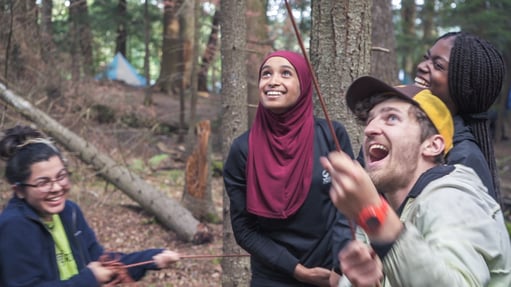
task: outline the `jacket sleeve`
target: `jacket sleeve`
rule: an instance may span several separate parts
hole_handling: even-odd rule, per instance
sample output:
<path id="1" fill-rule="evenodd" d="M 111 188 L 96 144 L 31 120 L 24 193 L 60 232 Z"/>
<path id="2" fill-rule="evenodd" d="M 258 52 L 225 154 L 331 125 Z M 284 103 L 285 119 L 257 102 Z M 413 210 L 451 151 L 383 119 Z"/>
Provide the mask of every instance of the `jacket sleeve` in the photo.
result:
<path id="1" fill-rule="evenodd" d="M 332 237 L 333 245 L 332 251 L 334 271 L 341 275 L 340 265 L 338 255 L 341 249 L 352 239 L 351 228 L 355 228 L 349 221 L 342 213 L 338 212 L 337 219 L 332 231 L 333 239 Z M 354 156 L 349 136 L 344 127 L 341 123 L 334 121 L 333 123 L 337 138 L 343 152 L 347 154 L 352 158 L 354 158 Z"/>
<path id="2" fill-rule="evenodd" d="M 442 185 L 437 185 L 429 192 L 419 196 L 416 208 L 406 225 L 406 229 L 383 260 L 384 272 L 387 276 L 392 286 L 424 286 L 424 282 L 428 282 L 427 286 L 487 286 L 490 279 L 490 265 L 498 261 L 501 256 L 509 256 L 509 241 L 504 227 L 502 214 L 498 208 L 489 207 L 478 195 L 465 192 L 459 188 L 452 187 L 452 183 L 447 182 Z M 510 271 L 504 268 L 500 270 L 508 275 Z M 501 240 L 488 240 L 493 237 Z M 489 196 L 481 193 L 481 196 Z"/>
<path id="3" fill-rule="evenodd" d="M 43 239 L 39 234 L 44 234 L 41 232 L 35 232 L 33 227 L 38 228 L 40 227 L 26 219 L 10 221 L 2 225 L 0 232 L 10 236 L 1 236 L 0 245 L 0 264 L 2 271 L 3 282 L 0 282 L 1 287 L 90 287 L 99 286 L 93 274 L 90 269 L 85 268 L 76 275 L 67 280 L 63 281 L 59 280 L 58 276 L 53 279 L 47 279 L 51 276 L 45 272 L 45 268 L 49 265 L 51 269 L 58 274 L 56 262 L 51 258 L 46 258 L 49 250 L 54 250 L 54 247 L 46 245 L 49 241 Z"/>
<path id="4" fill-rule="evenodd" d="M 92 261 L 97 261 L 101 255 L 105 252 L 103 248 L 97 239 L 94 231 L 90 227 L 84 217 L 83 214 L 78 206 L 71 202 L 69 203 L 75 207 L 73 207 L 75 214 L 78 228 L 74 232 L 74 236 L 78 238 L 78 242 L 82 245 L 86 246 L 86 253 L 83 254 L 82 247 L 79 246 L 80 252 L 79 250 L 80 256 L 85 257 L 85 265 Z M 150 261 L 154 255 L 161 253 L 164 249 L 149 249 L 126 254 L 118 252 L 107 252 L 111 259 L 117 258 L 125 265 Z M 159 270 L 154 262 L 142 265 L 128 268 L 128 272 L 131 278 L 137 281 L 143 278 L 148 270 Z M 84 271 L 90 270 L 85 267 L 80 273 Z"/>
<path id="5" fill-rule="evenodd" d="M 256 217 L 250 214 L 246 210 L 246 178 L 245 169 L 248 151 L 248 133 L 234 140 L 229 152 L 224 168 L 224 182 L 226 190 L 230 200 L 230 213 L 233 232 L 237 243 L 252 256 L 256 257 L 261 261 L 274 268 L 292 276 L 295 268 L 299 260 L 295 257 L 284 247 L 273 241 L 263 234 L 257 231 L 257 226 Z"/>
<path id="6" fill-rule="evenodd" d="M 487 189 L 489 194 L 495 199 L 497 199 L 497 197 L 493 182 L 493 177 L 489 168 L 488 163 L 479 147 L 475 142 L 469 140 L 465 140 L 455 144 L 453 148 L 448 154 L 446 159 L 448 164 L 452 165 L 457 164 L 462 164 L 468 167 L 472 168 L 482 181 Z"/>
<path id="7" fill-rule="evenodd" d="M 453 117 L 455 129 L 453 147 L 448 153 L 446 158 L 447 164 L 453 165 L 456 164 L 462 164 L 473 169 L 480 178 L 486 187 L 490 195 L 495 199 L 497 199 L 496 191 L 495 191 L 492 174 L 487 161 L 470 128 L 462 117 L 458 115 Z"/>
<path id="8" fill-rule="evenodd" d="M 148 249 L 140 251 L 122 255 L 121 260 L 125 265 L 144 262 L 152 260 L 153 256 L 163 252 L 163 249 Z M 145 275 L 147 271 L 152 270 L 160 270 L 155 263 L 148 263 L 148 264 L 137 266 L 130 268 L 128 268 L 128 272 L 132 278 L 136 281 L 141 280 Z"/>
<path id="9" fill-rule="evenodd" d="M 341 150 L 352 158 L 354 158 L 354 155 L 349 135 L 346 130 L 344 126 L 340 123 L 336 121 L 333 122 L 333 123 L 337 138 L 341 147 Z"/>

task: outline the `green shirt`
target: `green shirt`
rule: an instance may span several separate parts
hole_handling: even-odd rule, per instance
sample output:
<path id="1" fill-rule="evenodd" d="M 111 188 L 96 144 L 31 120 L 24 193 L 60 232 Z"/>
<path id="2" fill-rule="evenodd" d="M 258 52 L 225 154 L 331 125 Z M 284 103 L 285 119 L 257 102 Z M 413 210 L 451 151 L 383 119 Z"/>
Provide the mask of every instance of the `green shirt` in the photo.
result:
<path id="1" fill-rule="evenodd" d="M 78 274 L 77 266 L 73 255 L 63 226 L 59 215 L 54 213 L 53 218 L 53 222 L 47 223 L 46 221 L 46 225 L 52 236 L 55 243 L 55 247 L 57 262 L 58 267 L 61 280 L 65 280 L 77 274 Z"/>

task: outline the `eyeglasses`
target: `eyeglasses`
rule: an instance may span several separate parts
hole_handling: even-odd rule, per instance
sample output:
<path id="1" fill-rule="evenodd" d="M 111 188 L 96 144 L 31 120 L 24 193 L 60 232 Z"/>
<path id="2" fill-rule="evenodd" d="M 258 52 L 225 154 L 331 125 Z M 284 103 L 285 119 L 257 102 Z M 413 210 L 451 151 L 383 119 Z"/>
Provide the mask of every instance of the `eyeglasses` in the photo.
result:
<path id="1" fill-rule="evenodd" d="M 18 183 L 15 185 L 22 186 L 26 186 L 36 188 L 39 192 L 46 193 L 50 193 L 53 188 L 55 182 L 56 182 L 62 187 L 66 186 L 70 183 L 69 179 L 72 173 L 68 171 L 64 171 L 60 173 L 59 173 L 53 181 L 52 179 L 45 177 L 47 178 L 41 178 L 36 184 L 22 183 Z"/>

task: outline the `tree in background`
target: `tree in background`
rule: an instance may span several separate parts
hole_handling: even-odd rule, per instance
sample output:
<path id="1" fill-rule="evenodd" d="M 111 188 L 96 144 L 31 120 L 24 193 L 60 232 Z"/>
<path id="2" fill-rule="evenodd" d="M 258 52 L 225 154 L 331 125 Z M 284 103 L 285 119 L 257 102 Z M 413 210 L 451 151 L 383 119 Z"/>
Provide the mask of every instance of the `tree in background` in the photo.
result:
<path id="1" fill-rule="evenodd" d="M 193 9 L 189 9 L 194 5 L 190 5 L 189 1 L 179 0 L 172 0 L 168 1 L 164 1 L 162 48 L 159 77 L 156 84 L 160 90 L 174 93 L 179 95 L 181 87 L 187 88 L 189 86 L 191 62 L 191 53 L 193 36 L 193 32 L 187 26 L 188 19 L 193 19 Z"/>
<path id="2" fill-rule="evenodd" d="M 161 91 L 171 91 L 176 82 L 175 79 L 179 73 L 178 66 L 175 64 L 180 62 L 181 55 L 182 51 L 176 49 L 179 45 L 179 21 L 177 13 L 183 1 L 175 0 L 171 1 L 164 1 L 163 18 L 163 33 L 161 37 L 162 43 L 162 50 L 160 62 L 160 70 L 159 77 L 156 84 Z M 178 94 L 178 90 L 174 90 L 175 94 Z"/>
<path id="3" fill-rule="evenodd" d="M 360 138 L 361 130 L 353 116 L 349 114 L 344 98 L 344 94 L 351 82 L 360 76 L 369 74 L 370 69 L 371 35 L 371 0 L 349 0 L 335 1 L 321 0 L 312 2 L 312 26 L 310 54 L 312 62 L 316 72 L 320 88 L 331 120 L 338 120 L 344 124 L 351 138 L 353 150 L 357 151 L 360 146 Z M 315 112 L 317 116 L 323 117 L 323 112 L 320 108 L 319 102 L 315 98 Z"/>
<path id="4" fill-rule="evenodd" d="M 3 67 L 2 72 L 2 78 L 10 85 L 15 84 L 19 87 L 23 87 L 30 88 L 35 83 L 41 80 L 36 72 L 41 66 L 41 60 L 37 20 L 37 7 L 34 0 L 23 0 L 19 1 L 1 1 L 0 14 L 0 46 L 1 55 L 0 63 Z"/>
<path id="5" fill-rule="evenodd" d="M 247 122 L 246 102 L 247 90 L 247 69 L 244 64 L 246 60 L 246 41 L 247 37 L 246 8 L 246 0 L 221 0 L 221 6 L 222 16 L 221 20 L 222 42 L 221 52 L 222 62 L 222 91 L 221 96 L 224 109 L 222 113 L 222 151 L 224 162 L 227 157 L 232 140 L 248 129 Z M 250 274 L 249 259 L 241 257 L 224 257 L 221 263 L 223 272 L 222 277 L 222 287 L 249 286 Z M 231 225 L 229 199 L 224 190 L 223 197 L 223 254 L 240 254 L 244 252 L 235 241 Z"/>
<path id="6" fill-rule="evenodd" d="M 198 91 L 203 92 L 208 92 L 208 71 L 212 65 L 216 54 L 219 49 L 220 27 L 220 14 L 219 4 L 217 4 L 213 17 L 211 19 L 211 31 L 208 38 L 207 44 L 203 52 L 200 65 L 200 68 L 198 72 Z"/>
<path id="7" fill-rule="evenodd" d="M 186 97 L 188 93 L 193 105 L 195 96 L 187 90 L 191 87 L 192 74 L 192 70 L 196 68 L 197 61 L 194 53 L 195 29 L 195 2 L 198 0 L 188 0 L 183 3 L 178 16 L 179 22 L 179 45 L 174 47 L 174 50 L 181 52 L 181 56 L 180 61 L 176 63 L 179 72 L 174 79 L 174 83 L 173 88 L 177 88 L 180 101 L 180 124 L 181 130 L 178 138 L 178 142 L 182 143 L 186 134 L 186 130 L 192 130 L 194 125 L 193 121 L 195 117 L 194 111 L 191 111 L 196 107 L 191 107 L 189 115 L 188 126 L 186 123 Z M 192 88 L 196 91 L 196 86 Z"/>
<path id="8" fill-rule="evenodd" d="M 396 42 L 394 30 L 394 26 L 392 20 L 392 0 L 381 0 L 379 1 L 373 1 L 371 13 L 372 13 L 372 32 L 371 67 L 370 74 L 390 84 L 399 84 L 398 75 L 396 47 Z"/>
<path id="9" fill-rule="evenodd" d="M 247 78 L 248 90 L 247 101 L 248 127 L 250 127 L 255 116 L 256 108 L 259 101 L 259 90 L 258 81 L 259 67 L 266 54 L 268 54 L 272 49 L 272 43 L 269 39 L 268 32 L 268 23 L 266 13 L 266 6 L 264 5 L 264 1 L 256 0 L 247 0 L 247 10 L 246 14 L 247 28 L 247 59 L 245 62 L 247 69 Z"/>
<path id="10" fill-rule="evenodd" d="M 415 0 L 402 0 L 400 14 L 401 17 L 399 26 L 398 41 L 398 50 L 401 70 L 403 71 L 404 75 L 403 80 L 406 84 L 414 80 L 410 77 L 415 74 L 415 69 L 416 63 L 414 59 L 415 52 L 415 47 L 420 46 L 416 32 L 415 26 L 416 16 L 416 7 Z"/>
<path id="11" fill-rule="evenodd" d="M 54 48 L 53 37 L 52 17 L 53 5 L 53 0 L 43 0 L 41 4 L 41 19 L 40 24 L 42 52 L 42 56 L 43 60 L 47 62 L 51 60 L 53 55 Z"/>
<path id="12" fill-rule="evenodd" d="M 435 5 L 437 0 L 425 0 L 421 9 L 420 16 L 422 27 L 422 34 L 423 52 L 431 46 L 434 41 L 438 36 L 438 32 L 435 23 L 435 16 L 436 12 L 435 9 Z"/>
<path id="13" fill-rule="evenodd" d="M 78 81 L 83 75 L 92 76 L 94 72 L 93 58 L 92 39 L 91 27 L 90 26 L 87 1 L 77 0 L 71 0 L 69 7 L 69 22 L 71 23 L 70 36 L 71 46 L 72 68 L 71 72 L 73 81 Z"/>
<path id="14" fill-rule="evenodd" d="M 144 105 L 148 106 L 153 104 L 152 93 L 150 86 L 151 81 L 150 68 L 150 46 L 151 28 L 149 14 L 149 0 L 145 0 L 144 3 L 144 51 L 145 49 L 144 58 L 144 76 L 146 80 L 147 86 L 145 89 L 144 98 Z"/>
<path id="15" fill-rule="evenodd" d="M 185 154 L 186 160 L 185 179 L 185 183 L 182 200 L 183 205 L 196 217 L 203 221 L 217 223 L 221 222 L 220 218 L 216 213 L 215 204 L 213 200 L 213 194 L 211 186 L 211 125 L 209 120 L 198 121 L 197 116 L 198 86 L 198 57 L 199 53 L 198 49 L 199 35 L 197 25 L 201 10 L 198 1 L 193 1 L 192 9 L 194 16 L 188 24 L 189 28 L 195 31 L 194 36 L 192 54 L 197 56 L 192 57 L 192 63 L 190 85 L 190 101 L 189 126 L 186 141 L 186 149 Z"/>
<path id="16" fill-rule="evenodd" d="M 127 4 L 126 0 L 118 0 L 117 11 L 117 28 L 116 47 L 115 49 L 116 53 L 119 52 L 125 57 L 127 57 L 126 52 L 126 44 L 128 35 L 127 34 Z"/>

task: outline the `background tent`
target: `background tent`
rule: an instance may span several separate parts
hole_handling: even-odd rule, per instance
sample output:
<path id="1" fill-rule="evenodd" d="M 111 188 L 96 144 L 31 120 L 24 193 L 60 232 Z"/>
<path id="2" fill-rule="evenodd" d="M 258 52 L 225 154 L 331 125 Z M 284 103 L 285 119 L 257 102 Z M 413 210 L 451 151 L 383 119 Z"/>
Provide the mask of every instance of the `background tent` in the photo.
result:
<path id="1" fill-rule="evenodd" d="M 95 79 L 103 79 L 116 80 L 121 81 L 129 85 L 142 87 L 146 85 L 146 79 L 139 74 L 137 72 L 133 66 L 128 62 L 120 52 L 118 52 L 113 59 L 110 64 L 106 67 L 104 71 L 96 75 Z"/>

